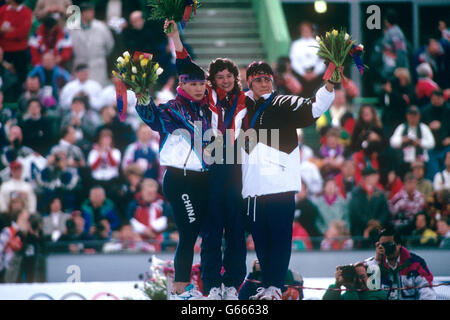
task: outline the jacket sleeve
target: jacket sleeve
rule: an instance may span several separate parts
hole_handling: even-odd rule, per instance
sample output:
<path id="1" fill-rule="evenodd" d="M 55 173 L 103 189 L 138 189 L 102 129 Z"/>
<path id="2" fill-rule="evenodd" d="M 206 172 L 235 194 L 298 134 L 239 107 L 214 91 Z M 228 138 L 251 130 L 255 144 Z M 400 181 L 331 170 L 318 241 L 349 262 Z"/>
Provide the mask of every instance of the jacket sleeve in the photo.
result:
<path id="1" fill-rule="evenodd" d="M 303 128 L 311 125 L 324 113 L 328 110 L 334 100 L 335 92 L 329 92 L 325 87 L 321 87 L 313 98 L 305 98 L 297 96 L 283 95 L 279 95 L 274 98 L 273 105 L 277 108 L 282 108 L 282 111 L 285 111 L 286 118 L 295 128 Z"/>
<path id="2" fill-rule="evenodd" d="M 160 133 L 165 133 L 165 126 L 163 121 L 161 118 L 160 110 L 158 108 L 155 104 L 152 98 L 150 96 L 150 102 L 146 105 L 141 105 L 136 100 L 135 104 L 135 108 L 139 116 L 145 124 L 147 124 L 151 129 Z"/>
<path id="3" fill-rule="evenodd" d="M 329 286 L 329 287 L 322 298 L 322 300 L 341 300 L 341 292 L 336 290 L 331 290 L 336 288 L 336 286 L 337 285 L 333 284 Z"/>
<path id="4" fill-rule="evenodd" d="M 428 126 L 422 123 L 420 123 L 420 125 L 422 132 L 421 147 L 428 150 L 433 149 L 435 146 L 435 140 L 431 131 Z"/>

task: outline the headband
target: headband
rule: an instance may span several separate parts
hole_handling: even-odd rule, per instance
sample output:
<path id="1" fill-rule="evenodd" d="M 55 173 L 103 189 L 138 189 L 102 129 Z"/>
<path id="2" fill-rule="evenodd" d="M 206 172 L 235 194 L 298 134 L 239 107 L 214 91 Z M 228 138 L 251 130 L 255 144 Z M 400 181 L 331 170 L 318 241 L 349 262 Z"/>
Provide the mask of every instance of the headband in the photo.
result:
<path id="1" fill-rule="evenodd" d="M 179 81 L 180 83 L 197 82 L 206 82 L 206 79 L 199 79 L 201 78 L 194 76 L 196 75 L 185 74 L 181 74 L 183 75 L 179 75 Z"/>
<path id="2" fill-rule="evenodd" d="M 249 87 L 251 87 L 252 83 L 257 79 L 263 78 L 267 78 L 269 79 L 273 82 L 274 80 L 273 76 L 269 74 L 257 74 L 249 76 L 247 82 L 248 80 Z"/>

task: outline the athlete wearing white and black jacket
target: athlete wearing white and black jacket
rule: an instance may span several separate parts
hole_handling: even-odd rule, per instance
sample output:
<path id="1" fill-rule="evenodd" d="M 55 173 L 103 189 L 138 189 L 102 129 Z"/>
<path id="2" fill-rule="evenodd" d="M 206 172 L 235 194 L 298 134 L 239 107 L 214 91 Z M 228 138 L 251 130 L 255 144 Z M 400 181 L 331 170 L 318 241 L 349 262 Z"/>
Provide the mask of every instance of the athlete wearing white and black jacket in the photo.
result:
<path id="1" fill-rule="evenodd" d="M 241 148 L 242 174 L 243 189 L 242 194 L 247 200 L 247 208 L 248 224 L 255 246 L 255 250 L 261 269 L 262 284 L 257 294 L 249 299 L 262 300 L 281 300 L 284 283 L 290 260 L 292 245 L 292 226 L 294 218 L 295 204 L 295 193 L 301 190 L 300 161 L 300 156 L 296 129 L 312 125 L 330 106 L 334 99 L 334 85 L 330 83 L 319 89 L 314 98 L 308 99 L 296 96 L 278 95 L 273 89 L 273 72 L 270 66 L 264 62 L 253 62 L 247 70 L 247 81 L 251 90 L 247 93 L 246 101 L 247 113 L 243 121 L 242 129 L 246 132 L 238 138 L 238 144 Z M 246 130 L 255 128 L 258 138 L 255 142 L 251 135 L 256 133 Z"/>
<path id="2" fill-rule="evenodd" d="M 315 97 L 309 99 L 296 96 L 280 95 L 274 92 L 263 95 L 258 101 L 254 101 L 253 91 L 247 91 L 246 96 L 247 115 L 244 120 L 243 129 L 246 130 L 250 128 L 251 121 L 257 112 L 258 108 L 262 107 L 271 99 L 269 104 L 256 118 L 253 128 L 258 133 L 258 129 L 279 130 L 279 148 L 273 147 L 270 140 L 275 132 L 267 131 L 267 144 L 258 139 L 258 143 L 250 149 L 241 149 L 243 178 L 243 187 L 242 194 L 244 198 L 291 191 L 299 192 L 301 188 L 300 163 L 300 156 L 296 129 L 310 126 L 329 108 L 334 99 L 334 91 L 330 92 L 324 86 L 318 90 Z"/>

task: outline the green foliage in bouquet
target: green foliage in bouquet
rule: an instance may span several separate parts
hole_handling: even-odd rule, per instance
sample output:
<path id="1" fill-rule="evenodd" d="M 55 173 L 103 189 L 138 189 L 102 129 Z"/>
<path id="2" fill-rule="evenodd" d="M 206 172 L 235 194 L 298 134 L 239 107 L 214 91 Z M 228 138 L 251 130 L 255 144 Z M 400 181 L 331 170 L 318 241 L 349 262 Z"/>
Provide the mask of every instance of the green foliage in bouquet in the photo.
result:
<path id="1" fill-rule="evenodd" d="M 167 19 L 169 20 L 173 20 L 177 23 L 179 23 L 186 19 L 185 23 L 192 16 L 185 17 L 185 10 L 187 5 L 194 5 L 194 10 L 201 5 L 197 0 L 193 1 L 183 0 L 148 0 L 146 4 L 150 7 L 150 11 L 149 20 L 163 20 Z M 172 33 L 173 26 L 171 25 L 167 28 L 166 33 Z"/>
<path id="2" fill-rule="evenodd" d="M 167 290 L 167 278 L 165 277 L 154 277 L 156 278 L 149 279 L 144 282 L 144 287 L 142 290 L 146 296 L 150 298 L 152 300 L 167 300 L 168 293 Z"/>
<path id="3" fill-rule="evenodd" d="M 149 87 L 154 84 L 155 84 L 158 78 L 164 71 L 155 60 L 153 62 L 153 55 L 148 53 L 136 52 L 132 58 L 127 50 L 123 55 L 118 58 L 115 65 L 116 69 L 113 71 L 113 75 L 121 80 L 127 88 L 135 92 L 139 104 L 147 104 L 149 101 Z"/>
<path id="4" fill-rule="evenodd" d="M 338 69 L 344 65 L 347 59 L 353 58 L 361 74 L 365 66 L 360 66 L 360 56 L 363 51 L 363 45 L 356 45 L 356 41 L 352 40 L 350 35 L 346 31 L 342 29 L 338 31 L 334 29 L 331 31 L 326 33 L 324 37 L 317 36 L 316 39 L 319 44 L 319 49 L 317 55 L 329 63 L 333 63 L 336 67 L 329 79 L 331 82 L 338 83 L 342 81 L 342 73 Z M 327 79 L 327 74 L 323 77 Z"/>

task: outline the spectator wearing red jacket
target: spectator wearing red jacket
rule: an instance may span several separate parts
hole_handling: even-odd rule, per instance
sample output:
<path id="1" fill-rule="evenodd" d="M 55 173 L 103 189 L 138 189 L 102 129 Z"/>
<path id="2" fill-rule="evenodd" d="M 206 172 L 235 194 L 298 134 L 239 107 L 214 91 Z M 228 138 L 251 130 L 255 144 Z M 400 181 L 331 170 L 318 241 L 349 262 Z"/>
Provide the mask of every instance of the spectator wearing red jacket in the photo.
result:
<path id="1" fill-rule="evenodd" d="M 158 194 L 158 190 L 159 186 L 157 181 L 153 179 L 144 179 L 141 184 L 141 192 L 136 195 L 135 199 L 129 204 L 127 217 L 131 217 L 130 222 L 133 230 L 146 240 L 156 240 L 155 247 L 156 251 L 161 249 L 160 243 L 163 239 L 162 231 L 163 233 L 168 225 L 168 218 L 164 214 L 165 205 L 162 196 Z"/>
<path id="2" fill-rule="evenodd" d="M 92 177 L 95 184 L 101 185 L 110 192 L 115 189 L 119 175 L 119 167 L 121 159 L 121 152 L 116 148 L 114 148 L 113 135 L 110 129 L 104 129 L 99 133 L 98 143 L 94 145 L 88 156 L 88 163 L 91 169 Z"/>
<path id="3" fill-rule="evenodd" d="M 28 39 L 32 24 L 32 11 L 22 4 L 25 0 L 6 0 L 6 4 L 0 8 L 0 47 L 2 47 L 5 53 L 4 56 L 5 60 L 13 64 L 19 80 L 19 83 L 24 83 L 27 74 L 28 52 Z"/>
<path id="4" fill-rule="evenodd" d="M 438 85 L 433 79 L 433 71 L 429 63 L 423 62 L 416 68 L 417 74 L 419 78 L 416 85 L 415 90 L 416 95 L 419 106 L 423 106 L 430 102 L 430 98 L 433 91 L 440 89 Z"/>
<path id="5" fill-rule="evenodd" d="M 43 54 L 50 51 L 54 54 L 58 66 L 65 67 L 66 63 L 69 62 L 72 56 L 72 50 L 73 50 L 71 38 L 69 36 L 58 23 L 61 14 L 57 12 L 47 14 L 43 20 L 42 24 L 41 24 L 30 38 L 29 43 L 31 55 L 31 64 L 34 66 L 41 64 Z"/>

